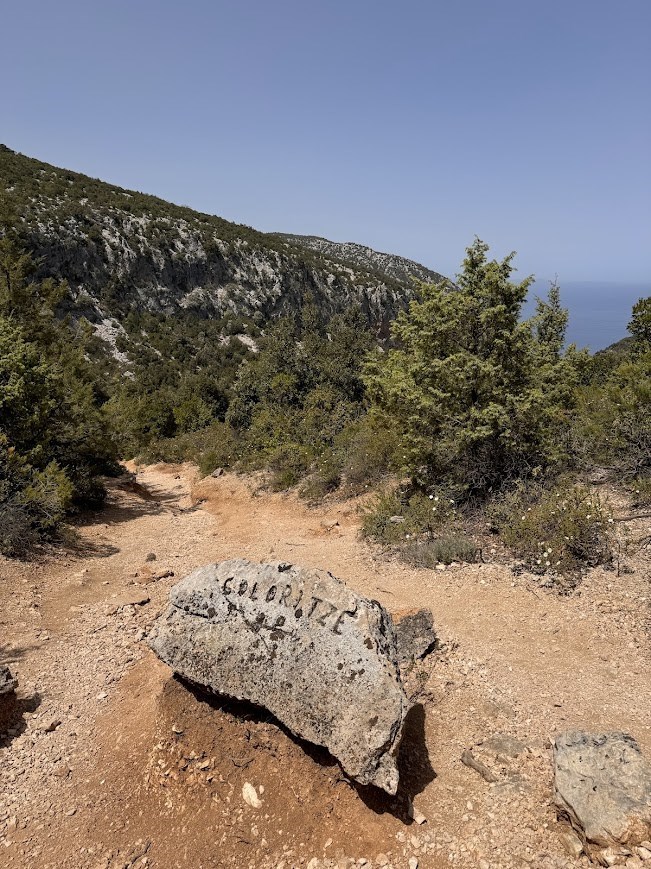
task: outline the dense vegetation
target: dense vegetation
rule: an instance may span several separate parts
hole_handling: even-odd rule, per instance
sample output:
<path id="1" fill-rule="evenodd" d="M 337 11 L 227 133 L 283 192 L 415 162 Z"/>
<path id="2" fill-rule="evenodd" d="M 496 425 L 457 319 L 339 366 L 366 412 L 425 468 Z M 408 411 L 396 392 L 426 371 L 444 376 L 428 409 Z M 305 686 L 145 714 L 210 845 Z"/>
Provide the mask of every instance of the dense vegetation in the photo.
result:
<path id="1" fill-rule="evenodd" d="M 296 486 L 312 502 L 335 490 L 354 495 L 394 479 L 365 513 L 364 534 L 400 548 L 417 565 L 473 558 L 478 548 L 468 531 L 478 515 L 535 571 L 567 573 L 608 558 L 610 512 L 588 483 L 593 470 L 628 486 L 640 501 L 651 498 L 651 299 L 641 299 L 632 311 L 628 340 L 594 357 L 565 344 L 567 317 L 555 285 L 527 322 L 521 316 L 530 281 L 513 282 L 513 257 L 490 261 L 487 246 L 477 239 L 468 249 L 457 282 L 422 283 L 408 308 L 393 321 L 389 340 L 379 345 L 364 314 L 354 309 L 327 314 L 307 291 L 293 314 L 272 321 L 229 314 L 210 318 L 190 309 L 175 317 L 156 310 L 123 309 L 113 355 L 108 354 L 84 314 L 83 296 L 72 307 L 65 283 L 49 278 L 27 252 L 31 241 L 24 220 L 5 214 L 0 241 L 0 551 L 14 555 L 55 534 L 70 513 L 103 498 L 102 477 L 115 471 L 118 457 L 196 461 L 204 474 L 220 467 L 264 471 L 275 490 Z M 124 205 L 124 192 L 73 174 L 62 181 Z M 33 197 L 52 196 L 65 207 L 61 173 L 51 179 L 45 171 Z M 156 214 L 156 199 L 128 194 L 128 208 Z"/>
<path id="2" fill-rule="evenodd" d="M 14 554 L 25 551 L 37 540 L 54 532 L 72 509 L 101 501 L 103 494 L 101 476 L 116 469 L 117 452 L 107 429 L 102 408 L 108 397 L 102 385 L 99 367 L 87 359 L 88 335 L 81 324 L 63 323 L 56 318 L 56 309 L 65 288 L 51 281 L 32 282 L 33 262 L 21 249 L 11 232 L 6 232 L 0 241 L 0 550 Z"/>

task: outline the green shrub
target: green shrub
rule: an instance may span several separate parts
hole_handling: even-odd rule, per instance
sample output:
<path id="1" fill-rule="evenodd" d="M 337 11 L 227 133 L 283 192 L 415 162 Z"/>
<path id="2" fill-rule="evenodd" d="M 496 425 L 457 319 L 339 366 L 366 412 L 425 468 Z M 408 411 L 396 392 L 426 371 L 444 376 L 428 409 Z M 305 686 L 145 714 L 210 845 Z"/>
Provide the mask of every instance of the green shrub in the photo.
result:
<path id="1" fill-rule="evenodd" d="M 344 485 L 348 494 L 358 494 L 379 481 L 398 467 L 399 440 L 396 428 L 389 418 L 376 414 L 367 414 L 346 427 L 335 440 L 335 448 L 338 453 Z"/>
<path id="2" fill-rule="evenodd" d="M 597 494 L 582 486 L 569 484 L 550 489 L 519 485 L 490 510 L 504 542 L 518 555 L 524 559 L 528 567 L 535 573 L 548 573 L 567 574 L 608 561 L 612 557 L 610 527 L 613 521 L 610 510 Z"/>
<path id="3" fill-rule="evenodd" d="M 396 543 L 408 540 L 413 540 L 424 535 L 432 536 L 436 529 L 455 522 L 459 516 L 453 500 L 443 495 L 419 491 L 411 492 L 400 489 L 379 494 L 374 503 L 364 510 L 362 522 L 362 536 L 386 543 Z"/>
<path id="4" fill-rule="evenodd" d="M 450 564 L 454 562 L 474 562 L 477 558 L 478 548 L 472 539 L 461 534 L 448 534 L 432 540 L 411 542 L 404 547 L 402 555 L 405 561 L 416 566 L 433 569 L 437 563 Z"/>
<path id="5" fill-rule="evenodd" d="M 328 494 L 338 489 L 341 483 L 341 457 L 331 449 L 327 449 L 316 460 L 313 466 L 313 470 L 309 477 L 305 480 L 299 491 L 299 495 L 310 503 L 318 503 Z"/>
<path id="6" fill-rule="evenodd" d="M 192 461 L 196 463 L 202 476 L 207 476 L 218 467 L 229 468 L 234 466 L 238 461 L 240 453 L 240 442 L 236 432 L 227 423 L 215 422 L 209 426 L 198 431 L 181 434 L 175 437 L 154 441 L 138 454 L 138 459 L 142 462 L 177 462 Z"/>
<path id="7" fill-rule="evenodd" d="M 267 463 L 268 467 L 272 473 L 271 484 L 272 491 L 281 491 L 290 488 L 298 483 L 306 474 L 310 466 L 312 457 L 310 451 L 300 444 L 288 443 L 278 447 L 269 455 Z"/>

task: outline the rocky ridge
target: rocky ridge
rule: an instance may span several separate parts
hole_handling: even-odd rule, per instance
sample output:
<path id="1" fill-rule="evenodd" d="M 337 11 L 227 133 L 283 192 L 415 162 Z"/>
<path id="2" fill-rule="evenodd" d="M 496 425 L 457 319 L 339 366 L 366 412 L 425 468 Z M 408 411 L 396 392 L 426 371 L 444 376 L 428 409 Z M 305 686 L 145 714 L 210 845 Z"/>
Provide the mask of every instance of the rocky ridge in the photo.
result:
<path id="1" fill-rule="evenodd" d="M 281 237 L 294 244 L 299 245 L 324 255 L 345 261 L 365 269 L 374 271 L 381 275 L 387 275 L 402 283 L 412 283 L 414 278 L 418 281 L 429 282 L 439 282 L 444 279 L 443 275 L 424 266 L 417 262 L 398 255 L 376 251 L 370 247 L 353 242 L 335 242 L 321 237 L 286 234 L 281 234 Z"/>
<path id="2" fill-rule="evenodd" d="M 87 318 L 103 341 L 120 331 L 122 321 L 129 312 L 150 312 L 173 316 L 195 315 L 204 318 L 231 316 L 250 318 L 259 323 L 299 309 L 307 301 L 314 301 L 325 316 L 358 305 L 379 337 L 386 335 L 390 321 L 415 293 L 411 273 L 420 278 L 437 275 L 417 264 L 355 245 L 310 245 L 296 237 L 268 234 L 134 191 L 128 191 L 81 174 L 46 164 L 0 146 L 0 190 L 18 221 L 22 236 L 39 263 L 40 275 L 67 281 L 70 293 L 64 304 L 73 315 Z"/>

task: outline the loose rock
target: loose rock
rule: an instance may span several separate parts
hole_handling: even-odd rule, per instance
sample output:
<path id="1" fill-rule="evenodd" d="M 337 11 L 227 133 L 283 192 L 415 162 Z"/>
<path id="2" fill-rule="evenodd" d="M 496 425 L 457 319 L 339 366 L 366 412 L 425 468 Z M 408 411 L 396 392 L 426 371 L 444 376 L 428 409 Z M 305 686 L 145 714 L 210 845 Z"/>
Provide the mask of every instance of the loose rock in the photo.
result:
<path id="1" fill-rule="evenodd" d="M 393 616 L 397 641 L 397 647 L 398 659 L 401 664 L 411 663 L 426 656 L 434 647 L 437 641 L 437 637 L 433 625 L 433 616 L 431 610 L 423 608 L 406 611 Z"/>
<path id="2" fill-rule="evenodd" d="M 588 854 L 601 862 L 625 855 L 625 851 L 639 845 L 651 837 L 651 767 L 644 758 L 634 738 L 626 733 L 593 734 L 584 732 L 570 732 L 557 736 L 554 746 L 554 800 L 560 815 L 567 818 L 584 843 Z"/>
<path id="3" fill-rule="evenodd" d="M 362 597 L 327 572 L 297 568 L 289 564 L 256 564 L 243 560 L 232 560 L 198 569 L 172 588 L 168 611 L 158 619 L 149 641 L 155 652 L 179 674 L 214 691 L 263 706 L 299 736 L 326 747 L 340 762 L 345 771 L 361 784 L 373 784 L 395 795 L 398 784 L 396 757 L 408 704 L 397 665 L 395 632 L 389 615 L 379 603 Z"/>

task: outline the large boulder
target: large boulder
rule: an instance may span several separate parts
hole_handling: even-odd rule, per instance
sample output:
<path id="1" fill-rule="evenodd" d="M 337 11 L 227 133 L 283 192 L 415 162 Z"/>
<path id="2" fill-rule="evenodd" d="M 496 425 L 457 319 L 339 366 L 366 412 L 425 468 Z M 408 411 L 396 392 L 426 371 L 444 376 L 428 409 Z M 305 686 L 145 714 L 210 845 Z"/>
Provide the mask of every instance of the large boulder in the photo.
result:
<path id="1" fill-rule="evenodd" d="M 258 564 L 243 560 L 231 560 L 198 569 L 171 589 L 169 608 L 156 622 L 149 640 L 152 649 L 178 674 L 213 691 L 264 707 L 298 736 L 327 748 L 339 761 L 347 774 L 362 784 L 373 784 L 394 795 L 399 784 L 396 757 L 408 704 L 398 670 L 395 634 L 390 616 L 378 602 L 357 595 L 343 583 L 325 571 L 302 569 L 285 563 Z"/>
<path id="2" fill-rule="evenodd" d="M 651 766 L 644 758 L 633 736 L 620 732 L 595 734 L 579 731 L 563 733 L 554 740 L 554 800 L 560 815 L 567 818 L 580 837 L 588 854 L 604 865 L 611 865 L 610 860 L 620 856 L 624 862 L 627 856 L 635 853 L 634 849 L 651 839 Z"/>
<path id="3" fill-rule="evenodd" d="M 11 725 L 14 719 L 17 705 L 15 690 L 17 686 L 17 681 L 9 669 L 6 665 L 0 665 L 0 735 L 6 732 L 7 728 Z"/>

